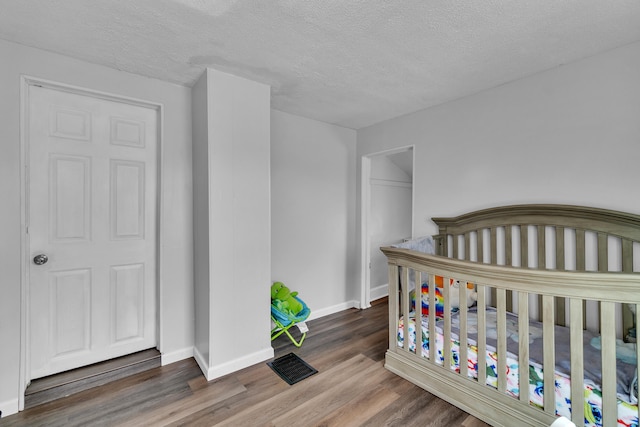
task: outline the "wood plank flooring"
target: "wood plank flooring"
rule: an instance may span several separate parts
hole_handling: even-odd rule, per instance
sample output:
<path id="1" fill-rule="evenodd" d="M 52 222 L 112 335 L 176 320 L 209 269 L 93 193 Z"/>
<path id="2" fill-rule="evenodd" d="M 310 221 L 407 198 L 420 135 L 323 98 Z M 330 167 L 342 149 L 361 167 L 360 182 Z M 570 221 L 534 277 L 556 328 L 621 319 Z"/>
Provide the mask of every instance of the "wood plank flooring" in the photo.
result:
<path id="1" fill-rule="evenodd" d="M 263 362 L 208 383 L 192 358 L 153 369 L 89 390 L 34 407 L 19 413 L 0 419 L 0 426 L 296 426 L 447 426 L 479 427 L 487 425 L 468 414 L 384 369 L 383 364 L 388 337 L 387 302 L 382 299 L 366 310 L 349 310 L 309 322 L 310 330 L 301 349 L 296 349 L 284 335 L 273 341 L 276 357 L 294 352 L 320 372 L 292 386 L 288 385 Z"/>
<path id="2" fill-rule="evenodd" d="M 25 393 L 25 408 L 29 408 L 86 390 L 106 384 L 131 375 L 161 366 L 161 354 L 154 348 L 114 359 L 32 381 Z"/>

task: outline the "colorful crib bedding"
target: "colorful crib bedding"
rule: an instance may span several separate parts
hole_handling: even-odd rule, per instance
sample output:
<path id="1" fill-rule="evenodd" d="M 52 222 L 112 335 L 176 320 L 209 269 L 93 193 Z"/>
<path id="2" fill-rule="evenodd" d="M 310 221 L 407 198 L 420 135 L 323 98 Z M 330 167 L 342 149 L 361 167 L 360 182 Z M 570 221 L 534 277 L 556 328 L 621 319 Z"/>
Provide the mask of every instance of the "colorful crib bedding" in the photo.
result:
<path id="1" fill-rule="evenodd" d="M 599 385 L 601 364 L 598 337 L 586 330 L 584 336 L 585 394 L 584 409 L 586 426 L 602 426 L 601 415 L 602 397 Z M 556 414 L 571 418 L 570 373 L 569 331 L 567 327 L 556 326 L 556 371 L 555 376 Z M 637 378 L 635 361 L 628 363 L 618 359 L 618 382 L 617 386 L 618 398 L 618 426 L 638 426 L 638 409 L 632 385 Z M 542 408 L 543 400 L 542 341 L 542 323 L 530 321 L 530 344 L 529 387 L 530 403 Z M 507 312 L 507 393 L 515 397 L 519 397 L 518 370 L 518 347 L 517 316 Z M 495 308 L 487 308 L 486 314 L 487 332 L 486 370 L 487 374 L 486 384 L 497 388 L 497 355 L 495 349 L 495 340 L 497 336 Z M 468 377 L 477 378 L 478 349 L 476 344 L 477 320 L 477 309 L 473 306 L 468 312 L 467 320 L 468 338 Z M 452 344 L 451 369 L 459 373 L 459 347 L 458 332 L 459 318 L 458 313 L 452 313 L 452 323 L 451 340 Z M 436 347 L 438 356 L 436 362 L 443 365 L 443 319 L 436 318 Z M 428 318 L 422 317 L 422 355 L 429 356 Z M 415 353 L 415 313 L 411 312 L 409 318 L 409 350 Z M 398 332 L 398 346 L 403 348 L 404 319 L 400 318 Z"/>

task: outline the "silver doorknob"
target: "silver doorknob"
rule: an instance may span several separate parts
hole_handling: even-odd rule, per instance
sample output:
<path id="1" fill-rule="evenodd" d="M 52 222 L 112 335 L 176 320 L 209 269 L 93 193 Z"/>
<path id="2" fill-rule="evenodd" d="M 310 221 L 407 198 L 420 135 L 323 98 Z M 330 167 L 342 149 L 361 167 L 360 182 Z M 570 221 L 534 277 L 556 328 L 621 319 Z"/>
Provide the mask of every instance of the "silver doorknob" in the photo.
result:
<path id="1" fill-rule="evenodd" d="M 47 255 L 43 254 L 37 254 L 33 259 L 33 260 L 36 265 L 42 265 L 46 263 L 47 263 L 48 259 Z"/>

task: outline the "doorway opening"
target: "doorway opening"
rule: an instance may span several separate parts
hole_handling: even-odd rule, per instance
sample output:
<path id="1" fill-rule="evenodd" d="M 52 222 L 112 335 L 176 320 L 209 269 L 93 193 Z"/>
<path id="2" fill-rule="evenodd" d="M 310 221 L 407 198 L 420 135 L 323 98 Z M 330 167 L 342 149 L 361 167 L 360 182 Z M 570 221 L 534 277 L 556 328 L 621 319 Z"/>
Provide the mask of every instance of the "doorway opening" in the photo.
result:
<path id="1" fill-rule="evenodd" d="M 362 158 L 362 169 L 361 186 L 362 190 L 361 229 L 361 295 L 360 308 L 367 308 L 371 306 L 371 301 L 384 297 L 388 294 L 388 273 L 387 260 L 378 247 L 401 242 L 405 239 L 411 238 L 413 233 L 413 198 L 414 176 L 414 148 L 411 146 L 369 155 Z"/>

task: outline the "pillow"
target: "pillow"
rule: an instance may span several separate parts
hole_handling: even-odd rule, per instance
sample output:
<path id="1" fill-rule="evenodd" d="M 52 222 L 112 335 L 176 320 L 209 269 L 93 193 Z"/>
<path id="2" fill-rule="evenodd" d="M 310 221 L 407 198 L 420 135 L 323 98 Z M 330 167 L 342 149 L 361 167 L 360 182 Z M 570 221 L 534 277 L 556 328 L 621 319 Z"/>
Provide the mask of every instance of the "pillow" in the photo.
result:
<path id="1" fill-rule="evenodd" d="M 431 236 L 418 237 L 420 238 L 412 239 L 398 244 L 390 245 L 393 247 L 412 250 L 428 254 L 435 254 L 435 247 L 433 239 Z"/>

